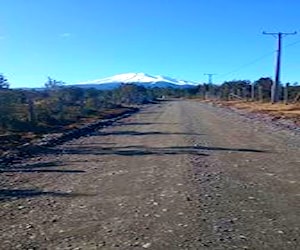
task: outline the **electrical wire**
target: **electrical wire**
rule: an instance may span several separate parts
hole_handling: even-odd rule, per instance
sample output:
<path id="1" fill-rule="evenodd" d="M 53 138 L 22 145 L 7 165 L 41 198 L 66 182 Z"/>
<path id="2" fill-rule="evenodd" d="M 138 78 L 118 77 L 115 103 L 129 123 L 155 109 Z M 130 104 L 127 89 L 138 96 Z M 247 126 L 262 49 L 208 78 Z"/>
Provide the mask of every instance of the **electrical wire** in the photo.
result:
<path id="1" fill-rule="evenodd" d="M 223 74 L 221 74 L 217 76 L 218 78 L 227 76 L 237 72 L 254 64 L 255 64 L 260 61 L 271 55 L 273 55 L 275 51 L 274 50 L 272 51 L 267 53 L 263 55 L 258 58 L 247 63 L 242 65 L 234 70 L 228 72 Z"/>
<path id="2" fill-rule="evenodd" d="M 248 67 L 268 57 L 276 52 L 276 50 L 271 51 L 273 52 L 269 52 L 254 60 L 242 65 L 234 70 L 228 72 L 220 75 L 216 76 L 218 78 L 225 77 L 234 73 L 238 72 L 243 69 Z M 297 41 L 286 45 L 285 44 L 284 48 L 288 48 L 298 44 L 300 44 L 300 40 Z"/>
<path id="3" fill-rule="evenodd" d="M 286 48 L 287 48 L 295 45 L 300 43 L 300 40 L 299 39 L 298 41 L 291 43 L 283 47 Z"/>

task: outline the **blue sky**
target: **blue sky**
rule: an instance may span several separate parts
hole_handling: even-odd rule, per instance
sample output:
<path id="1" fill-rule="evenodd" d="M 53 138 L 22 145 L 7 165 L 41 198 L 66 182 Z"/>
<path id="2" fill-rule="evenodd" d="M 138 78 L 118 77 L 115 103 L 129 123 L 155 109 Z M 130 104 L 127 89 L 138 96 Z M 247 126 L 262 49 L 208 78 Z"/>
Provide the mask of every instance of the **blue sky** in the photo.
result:
<path id="1" fill-rule="evenodd" d="M 227 0 L 0 0 L 1 11 L 0 26 L 0 72 L 6 76 L 13 87 L 34 87 L 43 86 L 47 76 L 70 83 L 75 83 L 102 78 L 121 73 L 140 72 L 157 75 L 165 75 L 177 78 L 202 82 L 208 80 L 204 73 L 216 73 L 214 81 L 221 84 L 224 80 L 240 79 L 255 80 L 263 76 L 274 76 L 276 39 L 271 36 L 263 36 L 261 31 L 278 32 L 289 32 L 298 31 L 298 35 L 285 37 L 283 43 L 282 82 L 300 82 L 300 0 L 253 0 L 249 1 Z"/>

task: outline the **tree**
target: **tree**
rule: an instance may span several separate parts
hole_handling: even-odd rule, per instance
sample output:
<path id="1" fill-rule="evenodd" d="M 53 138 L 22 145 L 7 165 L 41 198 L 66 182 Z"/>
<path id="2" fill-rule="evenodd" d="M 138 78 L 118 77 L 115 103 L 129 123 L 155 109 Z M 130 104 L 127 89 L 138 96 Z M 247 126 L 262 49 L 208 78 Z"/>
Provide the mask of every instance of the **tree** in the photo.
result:
<path id="1" fill-rule="evenodd" d="M 3 74 L 0 74 L 0 89 L 5 89 L 9 88 L 9 84 L 7 79 L 5 78 Z"/>
<path id="2" fill-rule="evenodd" d="M 273 81 L 271 78 L 267 77 L 263 77 L 254 82 L 254 87 L 257 93 L 258 99 L 260 101 L 270 101 L 271 99 L 271 89 L 273 82 Z"/>
<path id="3" fill-rule="evenodd" d="M 297 84 L 299 83 L 293 83 L 289 88 L 289 100 L 292 102 L 299 102 L 300 100 L 300 85 Z"/>
<path id="4" fill-rule="evenodd" d="M 143 104 L 148 103 L 153 100 L 150 99 L 149 93 L 145 87 L 136 85 L 134 84 L 122 84 L 115 92 L 115 99 L 118 105 L 119 104 Z"/>
<path id="5" fill-rule="evenodd" d="M 65 83 L 61 81 L 56 81 L 58 80 L 53 79 L 50 77 L 48 77 L 48 79 L 46 83 L 45 82 L 45 87 L 48 89 L 52 89 L 50 90 L 61 88 Z"/>
<path id="6" fill-rule="evenodd" d="M 25 120 L 26 116 L 26 109 L 24 108 L 25 98 L 23 92 L 19 90 L 6 90 L 0 89 L 0 131 L 4 129 L 4 130 L 10 127 L 11 129 L 15 125 L 17 121 Z"/>

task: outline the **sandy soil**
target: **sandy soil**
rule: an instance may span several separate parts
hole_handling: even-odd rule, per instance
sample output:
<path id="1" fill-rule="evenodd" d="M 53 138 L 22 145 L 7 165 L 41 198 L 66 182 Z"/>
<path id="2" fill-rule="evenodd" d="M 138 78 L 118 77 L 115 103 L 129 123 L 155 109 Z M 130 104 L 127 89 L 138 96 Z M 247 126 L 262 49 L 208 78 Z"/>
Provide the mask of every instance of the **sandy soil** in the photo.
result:
<path id="1" fill-rule="evenodd" d="M 0 166 L 0 249 L 183 249 L 284 249 L 300 249 L 300 136 L 298 132 L 283 129 L 274 131 L 263 122 L 253 121 L 228 110 L 201 103 L 185 101 L 171 101 L 145 107 L 139 112 L 91 135 L 67 142 L 33 158 L 8 166 Z"/>

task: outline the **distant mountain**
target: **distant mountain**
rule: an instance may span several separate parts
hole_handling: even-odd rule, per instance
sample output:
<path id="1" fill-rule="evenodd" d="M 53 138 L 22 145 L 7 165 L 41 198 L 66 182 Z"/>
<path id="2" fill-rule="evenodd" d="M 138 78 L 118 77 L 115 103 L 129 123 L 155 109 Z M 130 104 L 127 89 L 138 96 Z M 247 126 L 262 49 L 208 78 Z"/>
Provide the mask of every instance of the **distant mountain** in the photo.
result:
<path id="1" fill-rule="evenodd" d="M 189 88 L 194 87 L 198 85 L 198 83 L 184 80 L 179 80 L 164 76 L 153 76 L 148 74 L 142 73 L 127 73 L 125 74 L 121 74 L 110 77 L 97 80 L 89 81 L 76 84 L 72 85 L 73 86 L 84 88 L 109 89 L 113 89 L 118 87 L 122 84 L 134 84 L 148 88 L 160 87 L 161 88 Z"/>

